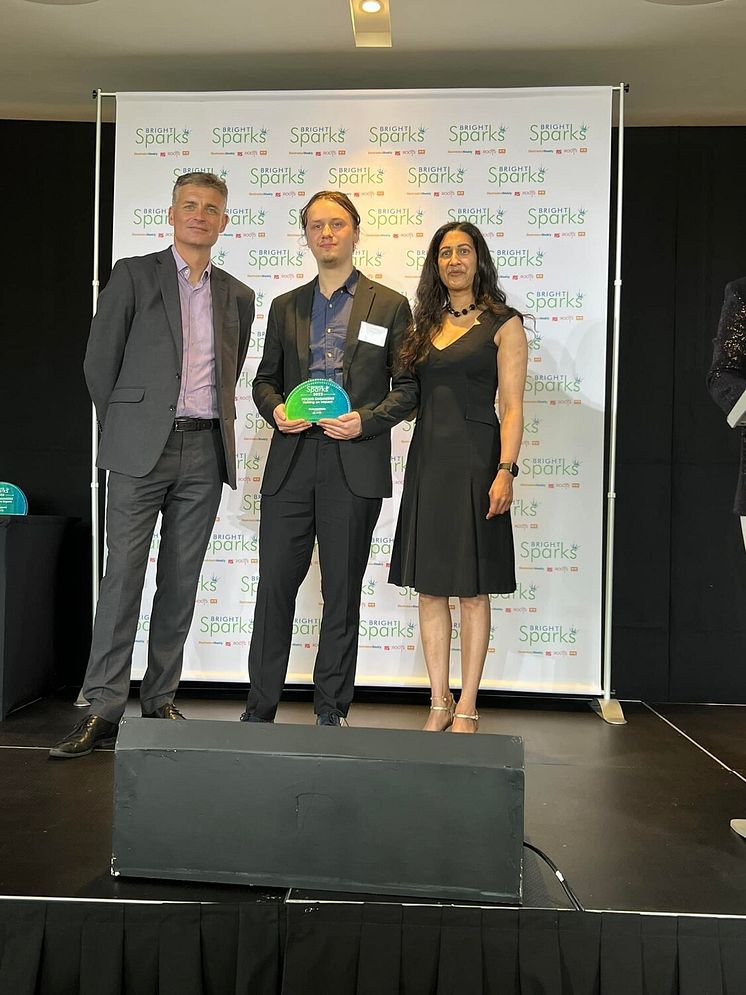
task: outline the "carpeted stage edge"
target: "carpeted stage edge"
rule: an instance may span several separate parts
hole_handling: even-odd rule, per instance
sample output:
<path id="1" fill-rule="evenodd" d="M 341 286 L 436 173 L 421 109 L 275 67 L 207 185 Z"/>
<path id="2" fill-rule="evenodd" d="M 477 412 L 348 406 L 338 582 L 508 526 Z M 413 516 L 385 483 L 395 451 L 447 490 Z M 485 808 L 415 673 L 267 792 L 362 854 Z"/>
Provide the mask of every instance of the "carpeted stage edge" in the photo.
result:
<path id="1" fill-rule="evenodd" d="M 568 995 L 733 995 L 746 992 L 746 919 L 559 911 L 359 904 L 267 903 L 237 904 L 86 902 L 5 899 L 0 902 L 0 995 L 312 995 L 317 992 L 362 995 Z"/>

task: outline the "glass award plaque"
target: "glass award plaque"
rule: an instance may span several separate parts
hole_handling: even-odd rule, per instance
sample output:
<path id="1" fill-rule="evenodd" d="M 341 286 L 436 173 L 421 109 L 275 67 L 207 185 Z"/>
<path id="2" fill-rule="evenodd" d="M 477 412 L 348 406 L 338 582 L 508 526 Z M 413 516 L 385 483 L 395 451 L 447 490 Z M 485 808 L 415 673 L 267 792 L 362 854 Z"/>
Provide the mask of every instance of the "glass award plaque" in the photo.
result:
<path id="1" fill-rule="evenodd" d="M 28 502 L 26 497 L 19 487 L 13 484 L 5 482 L 0 482 L 0 515 L 27 515 L 28 511 Z"/>
<path id="2" fill-rule="evenodd" d="M 323 418 L 334 418 L 351 411 L 350 399 L 345 390 L 332 380 L 318 378 L 308 380 L 295 387 L 288 396 L 285 402 L 285 413 L 288 420 L 302 419 L 314 423 Z"/>

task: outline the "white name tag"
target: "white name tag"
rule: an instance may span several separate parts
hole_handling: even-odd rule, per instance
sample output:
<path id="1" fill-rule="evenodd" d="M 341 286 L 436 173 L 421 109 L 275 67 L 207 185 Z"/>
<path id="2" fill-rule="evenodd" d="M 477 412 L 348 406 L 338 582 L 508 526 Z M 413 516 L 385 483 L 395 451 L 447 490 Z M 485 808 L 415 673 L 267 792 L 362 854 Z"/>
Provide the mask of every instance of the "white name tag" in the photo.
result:
<path id="1" fill-rule="evenodd" d="M 388 329 L 387 327 L 377 325 L 362 321 L 360 325 L 359 334 L 359 341 L 366 342 L 381 347 L 385 345 Z"/>

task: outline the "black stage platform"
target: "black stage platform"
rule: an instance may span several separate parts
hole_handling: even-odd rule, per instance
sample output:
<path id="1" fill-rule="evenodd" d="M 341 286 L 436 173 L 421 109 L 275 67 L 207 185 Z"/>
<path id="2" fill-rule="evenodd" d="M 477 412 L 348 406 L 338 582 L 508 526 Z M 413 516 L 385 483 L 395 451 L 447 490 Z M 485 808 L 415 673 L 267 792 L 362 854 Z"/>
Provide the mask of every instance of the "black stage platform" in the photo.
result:
<path id="1" fill-rule="evenodd" d="M 746 707 L 624 703 L 627 726 L 609 727 L 581 702 L 542 707 L 504 698 L 498 707 L 483 707 L 480 734 L 522 735 L 526 749 L 526 838 L 556 862 L 586 913 L 575 912 L 556 878 L 530 850 L 526 854 L 523 909 L 479 908 L 418 900 L 117 879 L 110 876 L 113 751 L 103 750 L 77 761 L 49 761 L 46 751 L 81 715 L 66 696 L 28 705 L 0 725 L 0 995 L 51 993 L 268 993 L 347 992 L 466 993 L 497 992 L 741 993 L 746 992 L 746 899 L 746 842 L 729 830 L 730 818 L 746 816 Z M 424 707 L 357 703 L 350 714 L 351 725 L 418 729 L 425 716 Z M 180 697 L 178 703 L 190 720 L 239 718 L 241 700 Z M 278 721 L 312 723 L 308 702 L 282 705 Z"/>

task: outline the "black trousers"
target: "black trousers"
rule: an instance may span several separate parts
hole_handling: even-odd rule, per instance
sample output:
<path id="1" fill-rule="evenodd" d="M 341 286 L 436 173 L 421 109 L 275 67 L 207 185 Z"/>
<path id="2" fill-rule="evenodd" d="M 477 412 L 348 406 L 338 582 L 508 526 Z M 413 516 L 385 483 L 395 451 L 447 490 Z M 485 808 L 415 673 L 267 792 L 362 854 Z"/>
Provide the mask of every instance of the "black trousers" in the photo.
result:
<path id="1" fill-rule="evenodd" d="M 355 496 L 348 488 L 339 457 L 339 442 L 322 437 L 305 436 L 300 440 L 288 476 L 276 494 L 262 496 L 259 550 L 259 579 L 249 660 L 250 689 L 246 711 L 258 719 L 273 720 L 284 685 L 290 652 L 296 596 L 310 565 L 315 537 L 318 541 L 323 609 L 318 648 L 314 670 L 314 709 L 317 714 L 328 712 L 346 715 L 353 696 L 357 654 L 361 591 L 373 530 L 381 510 L 382 500 Z"/>

